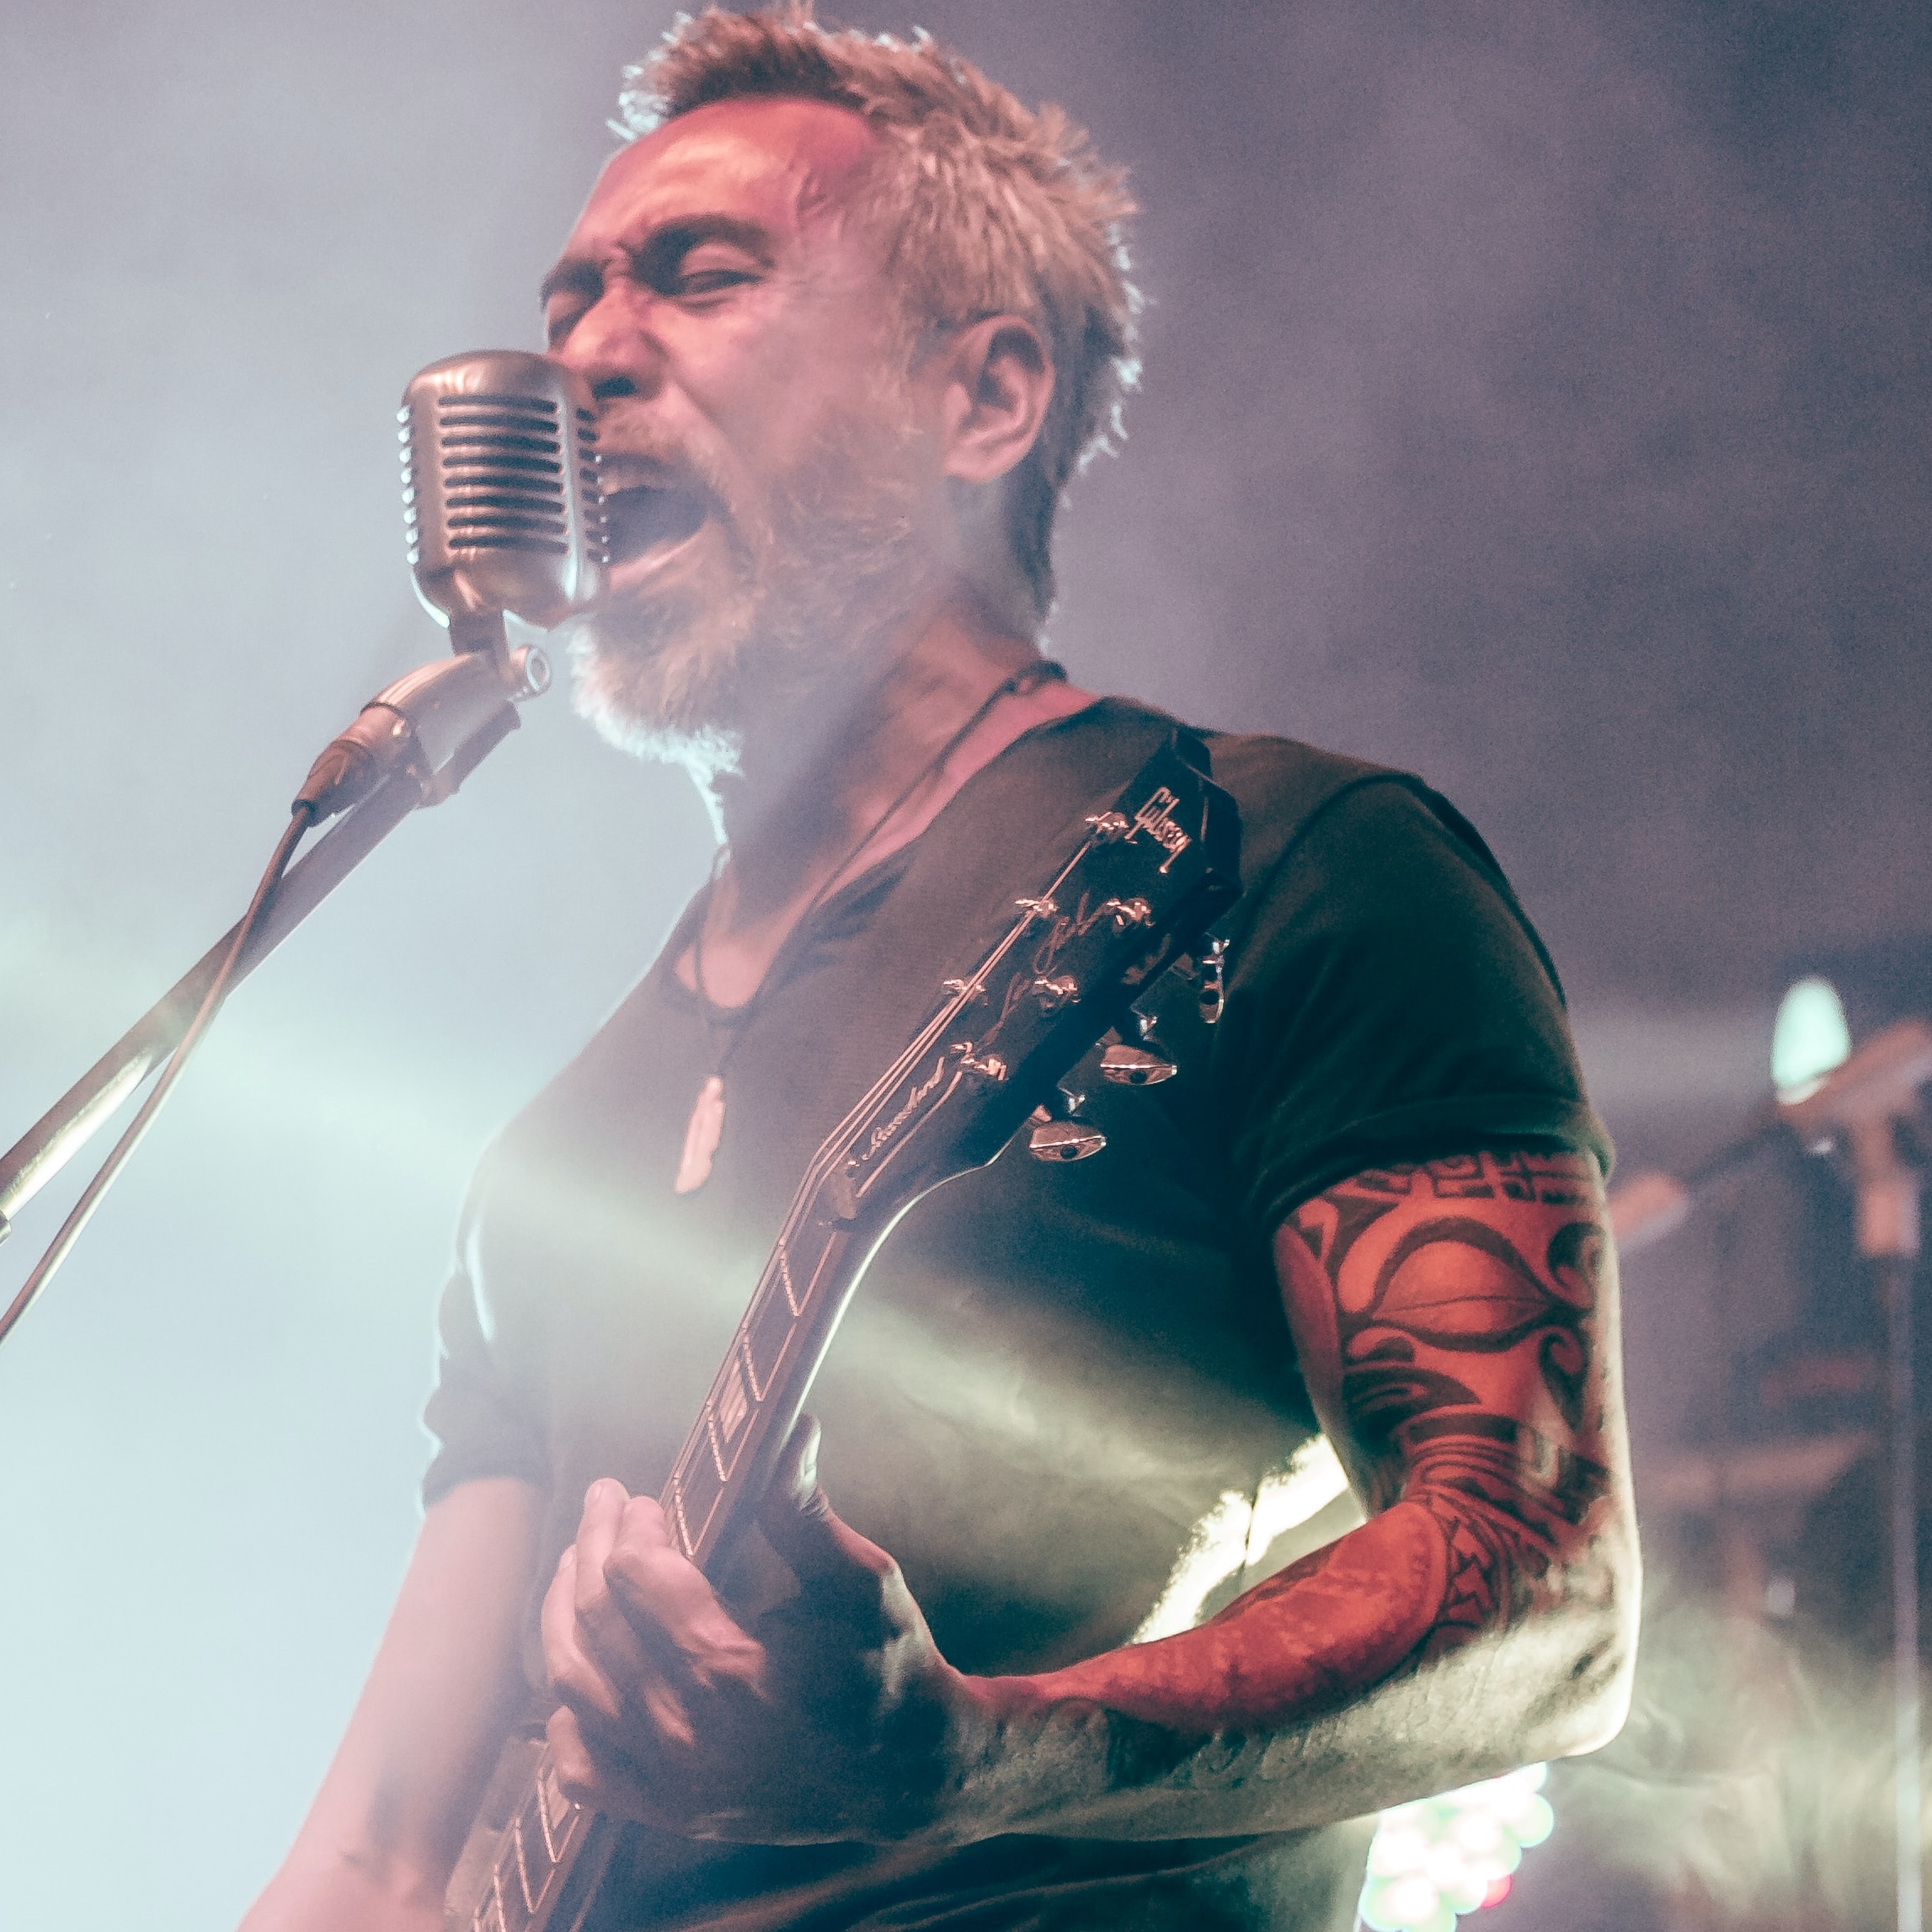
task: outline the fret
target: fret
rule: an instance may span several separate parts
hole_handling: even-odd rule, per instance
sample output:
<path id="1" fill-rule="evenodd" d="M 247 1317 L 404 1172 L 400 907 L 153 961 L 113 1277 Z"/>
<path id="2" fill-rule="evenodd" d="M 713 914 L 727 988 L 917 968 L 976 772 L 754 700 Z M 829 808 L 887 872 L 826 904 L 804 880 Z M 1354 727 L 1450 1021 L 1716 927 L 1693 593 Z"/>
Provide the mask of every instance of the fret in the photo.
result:
<path id="1" fill-rule="evenodd" d="M 687 1443 L 673 1479 L 678 1509 L 685 1532 L 687 1554 L 695 1557 L 697 1551 L 707 1546 L 707 1533 L 718 1504 L 723 1498 L 725 1486 L 710 1449 L 708 1433 Z"/>
<path id="2" fill-rule="evenodd" d="M 499 1926 L 503 1932 L 527 1932 L 530 1915 L 513 1893 L 507 1889 L 503 1874 L 499 1871 L 493 1875 L 491 1894 L 495 1914 L 495 1926 Z"/>
<path id="3" fill-rule="evenodd" d="M 666 1488 L 670 1498 L 670 1516 L 675 1526 L 682 1554 L 688 1559 L 695 1556 L 697 1544 L 690 1529 L 683 1502 L 682 1485 L 675 1473 Z"/>
<path id="4" fill-rule="evenodd" d="M 535 1807 L 547 1857 L 553 1865 L 561 1862 L 565 1850 L 583 1814 L 581 1807 L 564 1796 L 556 1777 L 553 1764 L 546 1750 L 536 1781 Z"/>
<path id="5" fill-rule="evenodd" d="M 526 1912 L 534 1913 L 542 1891 L 542 1883 L 533 1887 L 531 1879 L 526 1852 L 523 1816 L 520 1815 L 511 1824 L 510 1836 L 515 1856 L 515 1871 Z"/>
<path id="6" fill-rule="evenodd" d="M 753 1395 L 748 1386 L 742 1359 L 742 1338 L 736 1339 L 727 1359 L 725 1385 L 717 1408 L 717 1423 L 723 1443 L 731 1449 L 734 1464 L 740 1432 L 752 1413 Z M 730 1471 L 728 1467 L 723 1472 L 729 1481 Z"/>
<path id="7" fill-rule="evenodd" d="M 755 1395 L 763 1402 L 784 1364 L 787 1351 L 796 1329 L 796 1316 L 788 1311 L 788 1301 L 775 1295 L 750 1314 L 743 1333 L 745 1357 Z"/>

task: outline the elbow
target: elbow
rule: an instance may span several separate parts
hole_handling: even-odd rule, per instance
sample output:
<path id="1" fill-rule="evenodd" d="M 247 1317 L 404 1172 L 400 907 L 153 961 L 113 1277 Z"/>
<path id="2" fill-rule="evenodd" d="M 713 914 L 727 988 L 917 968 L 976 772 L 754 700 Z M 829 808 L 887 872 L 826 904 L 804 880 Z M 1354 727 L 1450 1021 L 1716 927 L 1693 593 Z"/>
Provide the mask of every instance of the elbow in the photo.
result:
<path id="1" fill-rule="evenodd" d="M 1536 1757 L 1545 1759 L 1581 1755 L 1602 1748 L 1618 1736 L 1630 1711 L 1637 1651 L 1641 1577 L 1633 1538 L 1626 1551 L 1592 1564 L 1565 1604 L 1550 1613 L 1545 1630 L 1544 1667 L 1533 1674 L 1540 1692 L 1529 1726 Z"/>
<path id="2" fill-rule="evenodd" d="M 1579 1647 L 1574 1644 L 1564 1679 L 1540 1727 L 1545 1734 L 1539 1756 L 1545 1759 L 1578 1756 L 1600 1749 L 1614 1740 L 1621 1730 L 1630 1711 L 1636 1649 L 1634 1622 L 1627 1630 L 1621 1624 L 1594 1634 Z"/>

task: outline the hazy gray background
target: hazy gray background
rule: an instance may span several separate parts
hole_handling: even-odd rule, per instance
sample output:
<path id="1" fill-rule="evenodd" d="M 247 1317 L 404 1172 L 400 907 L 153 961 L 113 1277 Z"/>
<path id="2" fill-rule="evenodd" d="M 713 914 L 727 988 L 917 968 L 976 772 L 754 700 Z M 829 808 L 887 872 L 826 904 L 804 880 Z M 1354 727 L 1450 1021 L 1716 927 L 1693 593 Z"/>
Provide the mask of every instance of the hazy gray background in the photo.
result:
<path id="1" fill-rule="evenodd" d="M 1124 455 L 1088 476 L 1065 526 L 1057 648 L 1084 683 L 1139 693 L 1209 723 L 1279 730 L 1422 770 L 1489 835 L 1564 967 L 1600 1102 L 1632 1153 L 1680 1159 L 1759 1094 L 1780 961 L 1806 948 L 1932 925 L 1926 433 L 1932 13 L 1912 4 L 1238 4 L 1236 0 L 951 0 L 916 15 L 1028 97 L 1062 99 L 1138 182 L 1147 373 Z M 11 1139 L 238 911 L 311 755 L 376 686 L 440 648 L 403 566 L 391 410 L 415 367 L 462 348 L 534 341 L 533 288 L 604 154 L 618 66 L 651 43 L 670 9 L 604 0 L 13 4 L 0 15 L 0 334 L 8 350 L 0 499 L 0 1137 Z M 702 819 L 680 781 L 604 753 L 551 697 L 456 801 L 409 825 L 245 990 L 60 1284 L 0 1359 L 0 1922 L 26 1932 L 184 1931 L 230 1924 L 280 1851 L 357 1686 L 413 1530 L 430 1304 L 465 1172 L 488 1134 L 617 997 L 707 862 Z M 1713 1358 L 1698 1269 L 1681 1256 L 1632 1268 L 1631 1360 L 1641 1457 L 1684 1433 Z M 44 1196 L 0 1258 L 8 1294 L 59 1218 Z"/>

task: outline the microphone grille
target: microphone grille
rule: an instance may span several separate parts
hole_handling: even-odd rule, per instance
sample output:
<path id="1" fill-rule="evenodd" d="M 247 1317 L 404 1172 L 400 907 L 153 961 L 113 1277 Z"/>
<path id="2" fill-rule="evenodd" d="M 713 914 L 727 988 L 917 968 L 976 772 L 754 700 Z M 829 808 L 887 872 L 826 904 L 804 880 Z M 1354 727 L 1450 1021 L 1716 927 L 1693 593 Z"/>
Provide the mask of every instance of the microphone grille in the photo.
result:
<path id="1" fill-rule="evenodd" d="M 421 371 L 408 386 L 399 415 L 408 558 L 424 602 L 446 617 L 507 611 L 546 627 L 597 601 L 608 564 L 608 525 L 598 481 L 595 413 L 582 379 L 543 357 L 520 351 L 487 351 L 448 359 Z"/>

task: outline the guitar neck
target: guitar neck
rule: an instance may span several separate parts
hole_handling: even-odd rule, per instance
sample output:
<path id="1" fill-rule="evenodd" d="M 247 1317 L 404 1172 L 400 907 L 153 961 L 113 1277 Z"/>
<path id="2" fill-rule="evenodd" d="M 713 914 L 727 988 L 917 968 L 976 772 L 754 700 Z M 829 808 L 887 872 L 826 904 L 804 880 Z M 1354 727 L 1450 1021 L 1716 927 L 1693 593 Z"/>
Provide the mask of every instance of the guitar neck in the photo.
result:
<path id="1" fill-rule="evenodd" d="M 714 1579 L 731 1543 L 757 1507 L 858 1281 L 894 1222 L 926 1188 L 915 1171 L 894 1172 L 902 1131 L 942 1104 L 972 1073 L 944 1043 L 973 992 L 964 982 L 819 1148 L 800 1184 L 746 1310 L 659 1498 L 674 1536 L 686 1556 Z M 904 1104 L 880 1118 L 903 1088 Z"/>
<path id="2" fill-rule="evenodd" d="M 713 1577 L 760 1501 L 845 1309 L 895 1215 L 866 1209 L 849 1171 L 855 1127 L 878 1106 L 878 1087 L 819 1149 L 796 1194 L 751 1300 L 659 1498 L 672 1533 L 686 1556 Z M 527 1727 L 506 1747 L 451 1883 L 446 1904 L 445 1932 L 577 1932 L 593 1902 L 616 1844 L 618 1828 L 565 1796 L 540 1731 Z M 936 1047 L 965 995 L 956 995 L 878 1085 L 889 1092 L 910 1066 L 933 1056 L 937 1080 L 925 1101 L 966 1075 Z"/>

